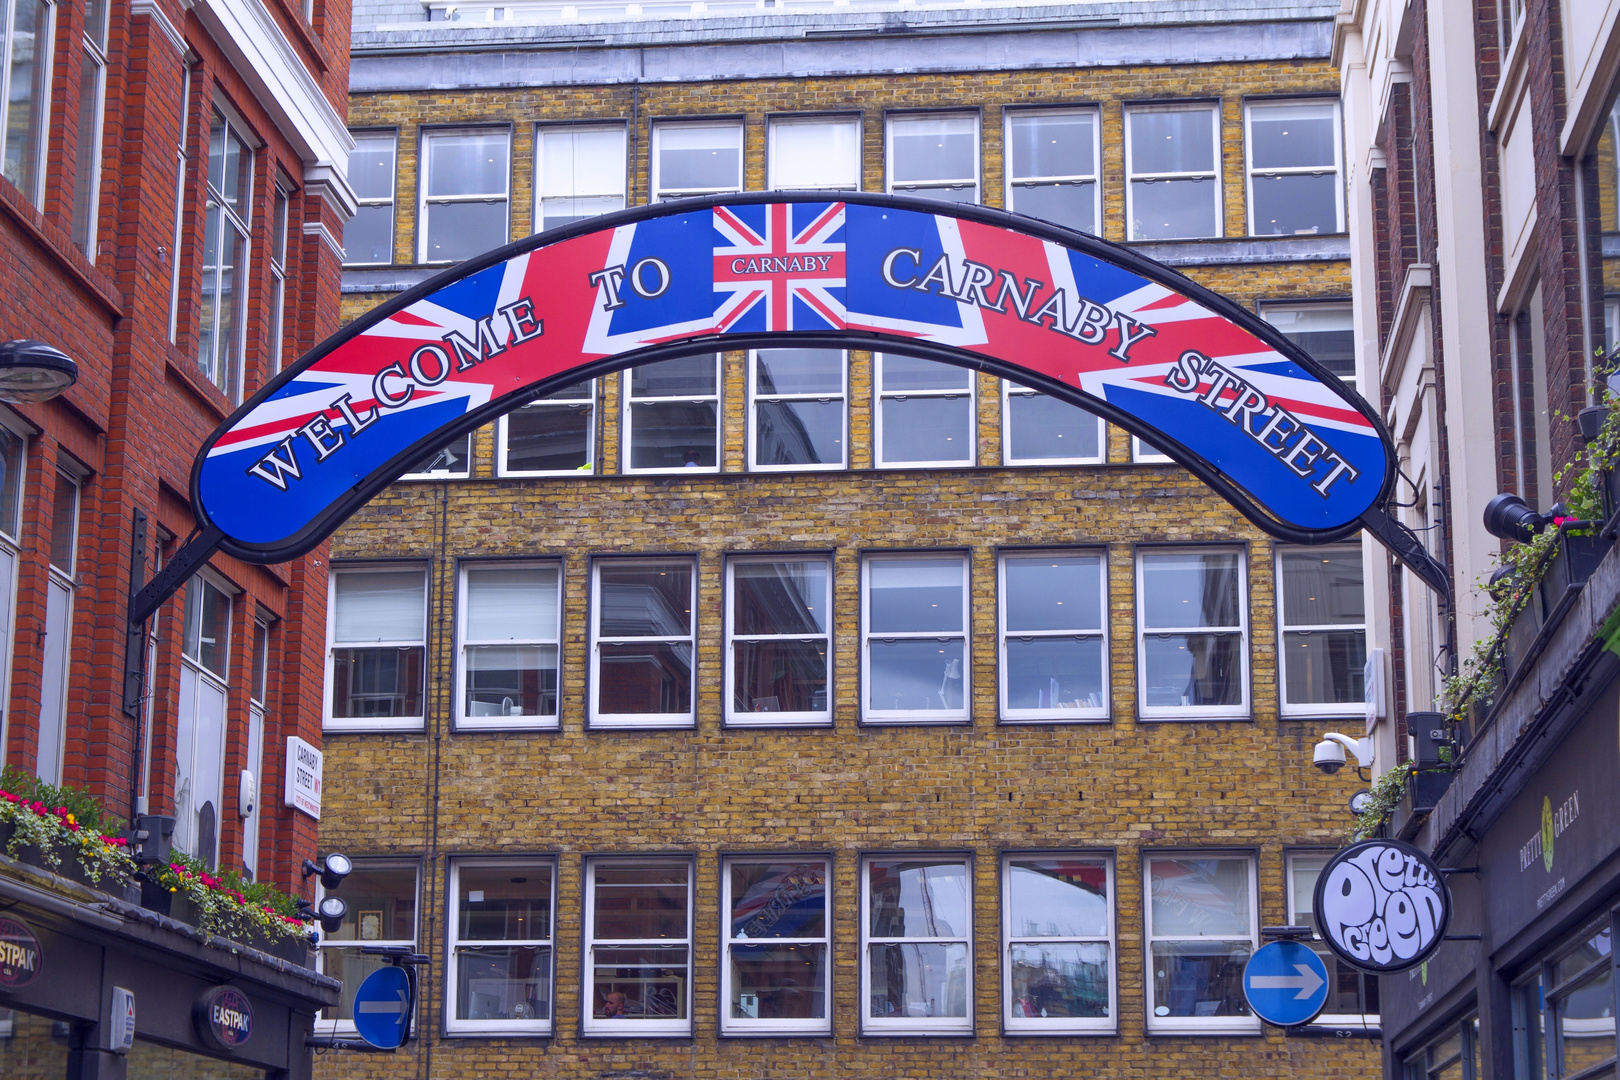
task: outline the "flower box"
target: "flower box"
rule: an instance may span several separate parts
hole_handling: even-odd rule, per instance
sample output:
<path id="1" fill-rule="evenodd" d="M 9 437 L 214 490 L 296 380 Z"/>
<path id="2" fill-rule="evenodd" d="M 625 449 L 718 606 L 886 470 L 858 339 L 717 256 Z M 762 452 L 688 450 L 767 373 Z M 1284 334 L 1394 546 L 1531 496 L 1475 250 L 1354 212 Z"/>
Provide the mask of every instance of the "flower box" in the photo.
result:
<path id="1" fill-rule="evenodd" d="M 1543 607 L 1539 596 L 1531 595 L 1525 600 L 1509 625 L 1502 644 L 1502 676 L 1509 680 L 1520 669 L 1543 626 Z"/>
<path id="2" fill-rule="evenodd" d="M 1403 841 L 1409 841 L 1416 836 L 1426 818 L 1431 814 L 1450 785 L 1454 774 L 1450 769 L 1416 771 L 1410 776 L 1400 802 L 1391 815 L 1391 832 Z"/>
<path id="3" fill-rule="evenodd" d="M 1575 535 L 1565 532 L 1560 538 L 1559 545 L 1540 582 L 1540 588 L 1546 616 L 1550 621 L 1558 616 L 1567 600 L 1590 577 L 1614 542 L 1597 535 Z"/>

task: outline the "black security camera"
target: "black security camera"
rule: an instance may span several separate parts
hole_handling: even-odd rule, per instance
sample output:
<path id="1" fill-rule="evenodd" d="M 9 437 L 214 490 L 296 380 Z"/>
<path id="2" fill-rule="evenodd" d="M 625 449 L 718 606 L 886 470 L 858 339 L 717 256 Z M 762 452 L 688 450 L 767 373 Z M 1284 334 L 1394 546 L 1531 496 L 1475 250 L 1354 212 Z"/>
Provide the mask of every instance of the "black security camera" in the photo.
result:
<path id="1" fill-rule="evenodd" d="M 1526 504 L 1519 496 L 1509 493 L 1501 493 L 1490 499 L 1483 513 L 1483 522 L 1490 535 L 1516 542 L 1527 542 L 1551 523 L 1551 518 L 1540 514 Z"/>

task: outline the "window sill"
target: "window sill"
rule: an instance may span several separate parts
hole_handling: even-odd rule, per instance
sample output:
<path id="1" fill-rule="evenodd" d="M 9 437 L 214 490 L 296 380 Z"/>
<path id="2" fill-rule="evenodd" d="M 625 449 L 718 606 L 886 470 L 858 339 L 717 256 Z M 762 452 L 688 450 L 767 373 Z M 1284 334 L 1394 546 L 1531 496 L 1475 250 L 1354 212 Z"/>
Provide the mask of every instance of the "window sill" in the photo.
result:
<path id="1" fill-rule="evenodd" d="M 535 718 L 534 722 L 520 723 L 509 720 L 498 723 L 485 723 L 464 718 L 454 720 L 452 730 L 458 734 L 499 733 L 524 733 L 553 734 L 560 731 L 560 724 L 556 718 Z"/>
<path id="2" fill-rule="evenodd" d="M 826 730 L 835 727 L 832 717 L 805 720 L 764 720 L 750 721 L 746 719 L 725 718 L 722 727 L 727 730 L 777 730 L 788 729 L 811 730 Z"/>
<path id="3" fill-rule="evenodd" d="M 690 731 L 696 728 L 695 718 L 687 717 L 677 721 L 665 722 L 639 720 L 619 722 L 591 719 L 587 721 L 586 730 L 592 732 L 631 731 Z"/>
<path id="4" fill-rule="evenodd" d="M 1252 713 L 1220 713 L 1204 715 L 1145 715 L 1138 711 L 1134 719 L 1139 723 L 1248 723 L 1254 720 Z"/>
<path id="5" fill-rule="evenodd" d="M 689 1029 L 684 1031 L 604 1031 L 582 1030 L 580 1036 L 582 1040 L 599 1041 L 645 1039 L 672 1040 L 692 1040 L 693 1032 Z"/>
<path id="6" fill-rule="evenodd" d="M 971 1022 L 968 1026 L 949 1029 L 939 1028 L 921 1028 L 911 1026 L 873 1029 L 863 1026 L 860 1034 L 862 1038 L 931 1038 L 970 1039 L 976 1037 Z"/>
<path id="7" fill-rule="evenodd" d="M 379 722 L 375 721 L 347 721 L 324 718 L 322 725 L 323 735 L 396 733 L 403 734 L 420 734 L 425 732 L 425 721 L 420 718 L 401 721 L 393 720 Z"/>
<path id="8" fill-rule="evenodd" d="M 464 1029 L 453 1027 L 446 1027 L 444 1037 L 448 1039 L 497 1038 L 500 1039 L 520 1038 L 529 1039 L 550 1039 L 554 1037 L 553 1028 L 520 1027 L 514 1025 L 475 1029 Z"/>
<path id="9" fill-rule="evenodd" d="M 223 422 L 235 408 L 216 385 L 203 378 L 200 372 L 188 370 L 188 366 L 177 350 L 172 349 L 165 355 L 165 368 L 174 377 L 184 384 L 194 396 L 219 422 Z"/>
<path id="10" fill-rule="evenodd" d="M 858 719 L 859 725 L 865 727 L 954 726 L 970 726 L 973 722 L 972 716 L 953 716 L 948 718 L 932 719 L 916 717 L 890 718 L 863 716 Z"/>
<path id="11" fill-rule="evenodd" d="M 1257 1019 L 1248 1022 L 1242 1019 L 1223 1023 L 1150 1024 L 1146 1032 L 1149 1037 L 1195 1037 L 1218 1036 L 1264 1037 L 1264 1025 Z"/>
<path id="12" fill-rule="evenodd" d="M 800 1038 L 829 1039 L 833 1037 L 833 1030 L 829 1027 L 818 1029 L 767 1029 L 736 1031 L 720 1030 L 719 1038 L 731 1040 L 756 1039 L 779 1039 Z"/>
<path id="13" fill-rule="evenodd" d="M 1117 1037 L 1120 1033 L 1117 1025 L 1105 1027 L 1056 1027 L 1045 1029 L 1014 1027 L 1003 1024 L 1003 1036 L 1007 1038 L 1062 1038 L 1085 1037 Z"/>
<path id="14" fill-rule="evenodd" d="M 1025 727 L 1038 726 L 1101 725 L 1112 723 L 1112 717 L 1106 713 L 1101 715 L 1087 715 L 1031 718 L 1000 716 L 997 721 L 999 726 L 1021 726 Z"/>

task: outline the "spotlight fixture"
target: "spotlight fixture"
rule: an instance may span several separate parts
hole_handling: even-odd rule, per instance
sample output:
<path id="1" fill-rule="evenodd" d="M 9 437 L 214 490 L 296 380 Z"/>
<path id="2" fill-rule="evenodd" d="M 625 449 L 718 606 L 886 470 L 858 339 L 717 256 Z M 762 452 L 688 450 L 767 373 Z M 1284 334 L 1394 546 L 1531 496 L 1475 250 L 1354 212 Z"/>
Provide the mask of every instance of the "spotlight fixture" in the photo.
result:
<path id="1" fill-rule="evenodd" d="M 1372 803 L 1372 795 L 1369 790 L 1363 789 L 1353 794 L 1350 798 L 1348 804 L 1352 815 L 1358 816 Z"/>
<path id="2" fill-rule="evenodd" d="M 1483 522 L 1487 531 L 1493 536 L 1516 542 L 1527 542 L 1551 523 L 1551 518 L 1543 515 L 1531 508 L 1519 496 L 1509 493 L 1502 493 L 1493 497 L 1488 503 L 1483 513 Z"/>
<path id="3" fill-rule="evenodd" d="M 0 400 L 15 403 L 39 403 L 55 398 L 75 384 L 78 377 L 77 365 L 67 354 L 41 341 L 21 339 L 0 343 Z"/>
<path id="4" fill-rule="evenodd" d="M 335 890 L 353 870 L 352 861 L 346 856 L 339 853 L 329 853 L 323 861 L 324 866 L 318 866 L 311 860 L 305 859 L 301 867 L 303 878 L 307 878 L 319 874 L 323 888 L 327 890 Z"/>
<path id="5" fill-rule="evenodd" d="M 347 904 L 342 898 L 334 895 L 327 895 L 316 905 L 315 913 L 323 930 L 329 935 L 339 932 L 347 912 Z"/>

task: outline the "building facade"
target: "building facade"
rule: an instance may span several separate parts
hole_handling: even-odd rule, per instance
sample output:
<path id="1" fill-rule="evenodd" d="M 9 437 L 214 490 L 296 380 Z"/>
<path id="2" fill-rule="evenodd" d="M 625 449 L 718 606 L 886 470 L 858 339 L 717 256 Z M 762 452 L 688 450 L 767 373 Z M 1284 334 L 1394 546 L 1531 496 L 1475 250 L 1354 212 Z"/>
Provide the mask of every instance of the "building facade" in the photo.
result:
<path id="1" fill-rule="evenodd" d="M 605 376 L 519 410 L 427 459 L 333 536 L 321 846 L 355 856 L 346 928 L 322 944 L 323 970 L 350 985 L 372 965 L 365 943 L 409 945 L 428 955 L 416 1042 L 401 1059 L 323 1058 L 325 1075 L 468 1076 L 513 1069 L 548 1075 L 1044 1075 L 1238 1071 L 1247 1076 L 1361 1076 L 1376 1066 L 1377 986 L 1336 967 L 1329 1011 L 1307 1032 L 1266 1029 L 1243 1001 L 1240 970 L 1268 925 L 1307 922 L 1314 875 L 1348 829 L 1352 774 L 1323 779 L 1308 762 L 1320 733 L 1365 723 L 1365 559 L 1359 542 L 1305 550 L 1276 545 L 1154 449 L 1074 408 L 974 372 L 892 354 L 766 349 L 667 361 Z M 350 106 L 358 213 L 347 234 L 343 317 L 352 319 L 463 258 L 582 216 L 689 195 L 785 188 L 880 191 L 1006 207 L 1134 246 L 1263 314 L 1349 380 L 1354 378 L 1338 78 L 1329 61 L 1333 7 L 1146 3 L 1008 8 L 770 8 L 376 5 L 357 15 Z M 347 1002 L 318 1022 L 339 1036 L 352 1028 Z"/>
<path id="2" fill-rule="evenodd" d="M 195 531 L 187 500 L 192 457 L 206 435 L 284 364 L 337 326 L 342 227 L 356 205 L 345 178 L 349 11 L 344 0 L 91 3 L 9 0 L 0 12 L 0 126 L 6 131 L 0 210 L 0 340 L 44 341 L 77 362 L 78 383 L 53 401 L 0 407 L 0 746 L 5 764 L 50 783 L 88 789 L 119 819 L 172 818 L 174 847 L 207 863 L 305 892 L 298 864 L 315 850 L 315 820 L 282 807 L 283 749 L 294 734 L 318 746 L 326 581 L 323 554 L 283 567 L 256 567 L 218 556 L 144 627 L 128 625 L 130 598 Z M 38 942 L 38 976 L 25 989 L 11 971 L 0 983 L 0 1075 L 30 1078 L 186 1071 L 196 1075 L 308 1072 L 302 1033 L 334 987 L 310 970 L 201 943 L 194 929 L 0 857 L 0 906 Z M 189 1019 L 198 992 L 230 980 L 259 1008 L 260 1035 L 235 1053 L 205 1044 Z M 112 984 L 135 990 L 136 1043 L 128 1058 L 103 1051 Z"/>
<path id="3" fill-rule="evenodd" d="M 1546 514 L 1571 499 L 1587 451 L 1577 418 L 1582 409 L 1607 404 L 1620 307 L 1620 225 L 1616 218 L 1616 89 L 1620 82 L 1620 6 L 1605 2 L 1391 3 L 1344 3 L 1333 50 L 1343 78 L 1358 371 L 1384 412 L 1402 458 L 1404 517 L 1450 572 L 1454 602 L 1435 595 L 1403 568 L 1380 556 L 1366 567 L 1373 594 L 1368 641 L 1391 657 L 1392 710 L 1370 728 L 1384 770 L 1414 755 L 1431 771 L 1440 766 L 1428 730 L 1453 743 L 1446 768 L 1423 773 L 1388 825 L 1451 868 L 1458 939 L 1419 970 L 1383 980 L 1386 1075 L 1491 1078 L 1614 1075 L 1616 1049 L 1612 928 L 1620 890 L 1614 870 L 1620 812 L 1608 799 L 1617 760 L 1613 654 L 1604 651 L 1617 601 L 1610 531 L 1576 539 L 1551 563 L 1558 588 L 1542 584 L 1518 614 L 1504 620 L 1491 584 L 1508 544 L 1487 526 L 1485 506 L 1501 491 Z M 1500 676 L 1466 696 L 1445 690 L 1444 679 L 1482 667 Z"/>

